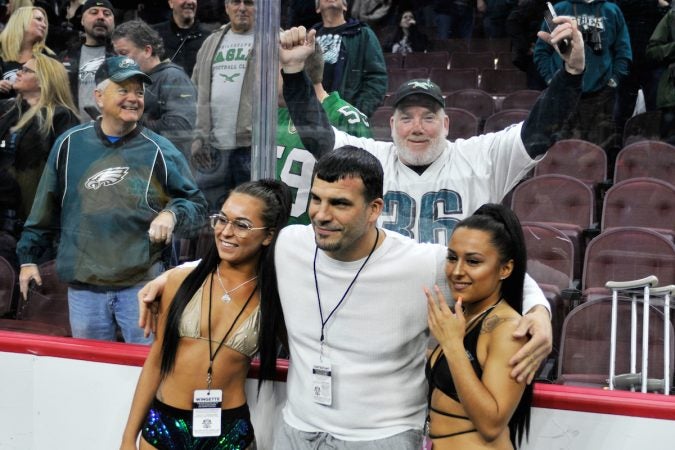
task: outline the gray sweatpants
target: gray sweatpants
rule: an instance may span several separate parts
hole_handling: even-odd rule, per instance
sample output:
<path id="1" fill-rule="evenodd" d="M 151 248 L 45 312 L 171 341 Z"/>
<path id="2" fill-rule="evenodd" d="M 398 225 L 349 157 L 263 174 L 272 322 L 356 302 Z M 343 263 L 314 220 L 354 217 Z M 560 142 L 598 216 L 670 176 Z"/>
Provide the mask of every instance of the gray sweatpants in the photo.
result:
<path id="1" fill-rule="evenodd" d="M 276 450 L 418 450 L 422 447 L 423 435 L 422 430 L 418 430 L 412 429 L 386 438 L 369 441 L 346 441 L 338 439 L 327 433 L 323 432 L 306 432 L 298 430 L 288 425 L 282 420 L 282 425 L 277 431 L 273 449 Z"/>

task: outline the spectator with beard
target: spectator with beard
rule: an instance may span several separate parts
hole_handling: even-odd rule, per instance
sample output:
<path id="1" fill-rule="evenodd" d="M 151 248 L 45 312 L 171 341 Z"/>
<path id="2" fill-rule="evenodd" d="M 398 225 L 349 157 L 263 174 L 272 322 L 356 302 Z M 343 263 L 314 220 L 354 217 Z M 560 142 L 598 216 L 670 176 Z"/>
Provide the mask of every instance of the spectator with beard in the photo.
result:
<path id="1" fill-rule="evenodd" d="M 99 115 L 94 98 L 95 83 L 94 78 L 96 71 L 106 57 L 114 55 L 110 41 L 115 24 L 112 5 L 109 0 L 87 0 L 83 7 L 82 18 L 81 22 L 84 30 L 84 42 L 72 47 L 59 56 L 59 58 L 68 71 L 71 90 L 75 102 L 80 112 L 80 117 L 83 122 L 89 121 Z"/>

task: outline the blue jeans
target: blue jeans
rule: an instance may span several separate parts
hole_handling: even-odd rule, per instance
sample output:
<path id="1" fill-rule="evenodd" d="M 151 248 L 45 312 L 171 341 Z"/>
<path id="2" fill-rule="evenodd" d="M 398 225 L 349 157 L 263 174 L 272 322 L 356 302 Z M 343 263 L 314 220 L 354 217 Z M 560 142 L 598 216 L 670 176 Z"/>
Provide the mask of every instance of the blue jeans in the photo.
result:
<path id="1" fill-rule="evenodd" d="M 143 344 L 152 344 L 152 337 L 145 338 L 143 330 L 138 325 L 138 311 L 137 294 L 145 282 L 134 286 L 117 290 L 112 290 L 97 292 L 88 290 L 68 288 L 68 297 L 70 321 L 73 337 L 112 341 L 116 341 L 116 326 L 119 325 L 125 342 Z"/>

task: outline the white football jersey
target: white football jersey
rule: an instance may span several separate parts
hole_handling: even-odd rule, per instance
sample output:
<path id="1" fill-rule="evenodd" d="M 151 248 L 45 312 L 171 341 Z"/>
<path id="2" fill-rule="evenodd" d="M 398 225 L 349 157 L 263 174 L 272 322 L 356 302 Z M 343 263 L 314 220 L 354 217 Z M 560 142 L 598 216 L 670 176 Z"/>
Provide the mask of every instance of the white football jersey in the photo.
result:
<path id="1" fill-rule="evenodd" d="M 485 203 L 500 203 L 503 198 L 527 173 L 536 163 L 527 153 L 520 137 L 522 124 L 516 124 L 502 131 L 478 136 L 465 140 L 447 141 L 447 146 L 442 155 L 420 175 L 399 160 L 397 149 L 393 143 L 364 138 L 357 138 L 334 129 L 336 138 L 335 148 L 347 145 L 363 148 L 378 158 L 384 168 L 384 210 L 380 220 L 380 225 L 421 242 L 429 242 L 447 245 L 450 234 L 457 222 L 468 216 Z"/>

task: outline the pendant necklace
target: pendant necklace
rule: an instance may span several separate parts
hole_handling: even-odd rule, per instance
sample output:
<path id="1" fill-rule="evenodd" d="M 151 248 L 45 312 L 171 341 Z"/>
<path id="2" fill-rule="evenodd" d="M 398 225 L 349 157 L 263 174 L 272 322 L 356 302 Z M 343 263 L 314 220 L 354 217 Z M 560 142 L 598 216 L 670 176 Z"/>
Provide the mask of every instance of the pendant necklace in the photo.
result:
<path id="1" fill-rule="evenodd" d="M 225 303 L 230 303 L 232 299 L 230 294 L 248 283 L 257 279 L 257 275 L 245 281 L 233 288 L 228 291 L 225 287 L 220 274 L 219 266 L 218 264 L 216 272 L 218 281 L 220 285 L 224 292 L 222 296 L 221 295 L 221 300 Z"/>

